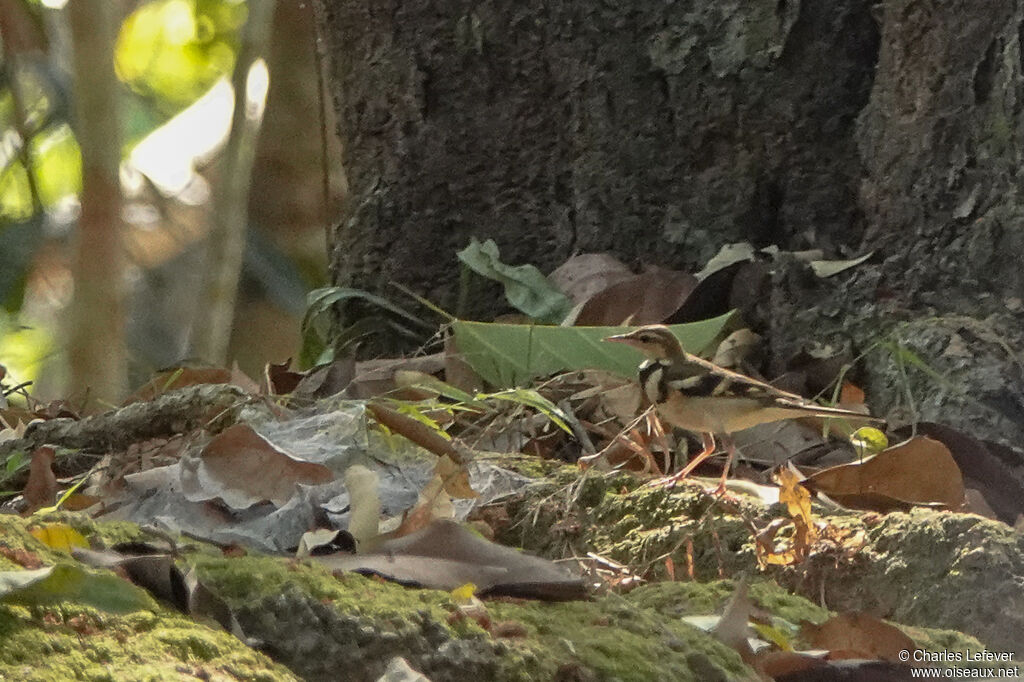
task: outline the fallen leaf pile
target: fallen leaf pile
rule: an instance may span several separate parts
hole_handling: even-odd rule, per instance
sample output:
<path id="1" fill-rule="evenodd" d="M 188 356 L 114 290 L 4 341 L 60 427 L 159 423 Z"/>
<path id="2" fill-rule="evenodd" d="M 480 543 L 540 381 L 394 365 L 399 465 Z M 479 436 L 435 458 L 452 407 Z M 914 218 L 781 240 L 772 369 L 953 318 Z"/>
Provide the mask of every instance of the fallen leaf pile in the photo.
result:
<path id="1" fill-rule="evenodd" d="M 537 458 L 578 463 L 580 470 L 665 474 L 682 467 L 698 436 L 668 429 L 646 405 L 634 377 L 639 358 L 631 349 L 601 340 L 637 324 L 668 323 L 688 350 L 743 373 L 759 375 L 761 344 L 732 309 L 757 288 L 768 254 L 733 244 L 697 274 L 651 268 L 636 272 L 603 253 L 576 255 L 547 278 L 530 266 L 506 266 L 493 242 L 474 243 L 458 256 L 473 272 L 503 284 L 509 303 L 541 325 L 448 320 L 435 353 L 365 361 L 333 353 L 374 332 L 413 334 L 423 321 L 382 298 L 342 287 L 314 291 L 306 321 L 305 369 L 293 368 L 291 360 L 267 365 L 261 384 L 234 368 L 180 367 L 158 372 L 115 411 L 84 417 L 64 403 L 38 404 L 24 387 L 10 387 L 0 367 L 0 477 L 22 493 L 5 507 L 29 517 L 53 508 L 77 508 L 97 519 L 150 524 L 169 536 L 199 538 L 231 552 L 264 552 L 322 564 L 335 573 L 355 572 L 415 586 L 454 591 L 461 616 L 492 628 L 482 597 L 497 596 L 559 600 L 583 598 L 588 584 L 625 591 L 646 580 L 646 573 L 597 555 L 575 557 L 588 580 L 563 565 L 493 543 L 495 509 L 532 482 L 515 463 Z M 796 567 L 826 546 L 853 550 L 861 540 L 829 525 L 820 504 L 884 513 L 920 507 L 974 511 L 1013 524 L 1024 511 L 1024 493 L 1005 473 L 998 447 L 939 424 L 922 424 L 889 433 L 858 431 L 856 423 L 812 419 L 766 424 L 736 435 L 743 461 L 735 474 L 747 491 L 786 510 L 766 525 L 748 524 L 760 567 Z M 239 628 L 225 608 L 195 577 L 181 571 L 175 547 L 92 550 L 64 527 L 40 525 L 32 534 L 91 567 L 113 569 L 143 588 L 86 567 L 52 566 L 0 574 L 0 602 L 36 604 L 71 598 L 108 610 L 131 609 L 156 596 L 195 616 L 212 618 L 232 632 Z M 890 626 L 857 613 L 788 629 L 759 617 L 741 589 L 722 615 L 706 628 L 769 677 L 862 657 L 899 665 L 893 652 L 905 643 Z M 813 347 L 795 358 L 775 385 L 807 395 L 827 395 L 848 409 L 866 412 L 864 392 L 849 379 L 850 351 Z M 376 306 L 378 312 L 342 332 L 345 342 L 328 347 L 326 318 L 334 305 Z M 817 277 L 830 277 L 871 257 L 829 263 L 816 254 L 801 254 Z M 669 576 L 693 575 L 692 542 L 686 567 L 665 562 Z M 809 649 L 795 652 L 796 630 Z M 713 459 L 695 473 L 716 473 Z"/>

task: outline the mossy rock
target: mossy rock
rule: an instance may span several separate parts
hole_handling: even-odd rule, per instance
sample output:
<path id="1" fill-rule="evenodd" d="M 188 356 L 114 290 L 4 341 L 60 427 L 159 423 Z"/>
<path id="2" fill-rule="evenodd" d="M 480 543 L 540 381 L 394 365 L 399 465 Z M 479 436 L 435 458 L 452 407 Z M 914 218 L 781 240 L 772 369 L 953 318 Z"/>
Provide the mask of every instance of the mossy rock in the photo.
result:
<path id="1" fill-rule="evenodd" d="M 74 603 L 45 607 L 0 606 L 0 634 L 6 643 L 0 656 L 0 675 L 33 679 L 176 679 L 193 674 L 218 679 L 377 680 L 392 657 L 401 656 L 434 682 L 569 679 L 618 680 L 752 680 L 757 678 L 734 651 L 682 620 L 682 616 L 720 614 L 735 588 L 733 581 L 665 582 L 640 587 L 624 595 L 608 594 L 583 601 L 556 603 L 513 600 L 487 600 L 488 630 L 474 620 L 460 617 L 451 593 L 416 589 L 357 575 L 334 576 L 314 562 L 259 556 L 228 558 L 213 546 L 188 542 L 181 562 L 195 568 L 204 585 L 231 607 L 248 641 L 263 653 L 258 653 L 227 633 L 192 620 L 164 606 L 117 616 Z M 632 492 L 641 494 L 619 521 L 633 539 L 613 550 L 628 553 L 631 543 L 645 547 L 651 560 L 674 536 L 646 528 L 652 518 L 679 524 L 685 513 L 696 513 L 704 525 L 717 516 L 702 498 L 688 499 L 675 493 L 629 489 L 624 480 L 609 479 L 584 493 L 599 507 L 588 511 L 608 521 L 605 528 L 592 533 L 613 545 L 615 511 Z M 823 622 L 830 613 L 770 581 L 756 579 L 749 589 L 756 606 L 794 626 L 802 621 Z M 48 548 L 27 533 L 27 521 L 5 516 L 0 522 L 7 571 L 30 556 L 44 563 L 71 562 L 72 558 Z M 95 523 L 77 514 L 53 516 L 74 526 L 96 545 L 148 537 L 132 524 Z M 980 642 L 956 632 L 903 628 L 925 650 L 981 651 Z M 711 570 L 713 563 L 701 558 L 701 571 Z M 734 539 L 723 531 L 719 540 L 727 545 Z M 795 648 L 806 645 L 793 635 Z"/>
<path id="2" fill-rule="evenodd" d="M 595 553 L 628 565 L 635 573 L 652 580 L 666 579 L 666 559 L 671 558 L 677 572 L 691 566 L 697 581 L 748 573 L 768 577 L 795 593 L 826 604 L 836 611 L 862 611 L 911 626 L 931 626 L 971 633 L 994 650 L 1024 654 L 1024 531 L 976 515 L 926 510 L 881 515 L 815 507 L 814 513 L 839 534 L 861 539 L 855 552 L 846 542 L 821 543 L 805 562 L 792 566 L 772 566 L 762 572 L 757 563 L 752 531 L 788 514 L 783 505 L 766 505 L 736 488 L 733 501 L 720 501 L 690 482 L 671 489 L 648 487 L 617 474 L 610 476 L 576 470 L 576 482 L 536 486 L 507 506 L 511 520 L 499 540 L 554 558 Z"/>

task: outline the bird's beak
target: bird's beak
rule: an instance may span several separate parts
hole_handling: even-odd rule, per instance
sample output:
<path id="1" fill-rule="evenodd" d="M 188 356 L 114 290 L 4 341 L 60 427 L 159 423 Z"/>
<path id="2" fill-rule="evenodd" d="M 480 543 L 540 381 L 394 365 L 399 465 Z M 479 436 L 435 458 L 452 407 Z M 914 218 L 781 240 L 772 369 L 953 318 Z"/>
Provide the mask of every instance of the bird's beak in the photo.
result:
<path id="1" fill-rule="evenodd" d="M 604 338 L 602 341 L 619 343 L 632 344 L 632 338 L 627 334 L 621 334 L 617 335 L 609 336 Z"/>

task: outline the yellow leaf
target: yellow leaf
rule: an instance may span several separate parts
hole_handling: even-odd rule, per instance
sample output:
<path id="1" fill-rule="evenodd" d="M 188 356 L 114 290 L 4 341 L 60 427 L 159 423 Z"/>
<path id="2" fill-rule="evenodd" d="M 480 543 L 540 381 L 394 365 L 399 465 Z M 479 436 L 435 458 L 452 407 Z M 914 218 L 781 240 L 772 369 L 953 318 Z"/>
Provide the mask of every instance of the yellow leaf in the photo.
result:
<path id="1" fill-rule="evenodd" d="M 50 548 L 69 553 L 72 547 L 90 548 L 87 540 L 78 532 L 66 524 L 60 523 L 51 523 L 33 527 L 29 531 L 32 535 Z"/>
<path id="2" fill-rule="evenodd" d="M 451 591 L 451 598 L 458 604 L 468 604 L 473 602 L 477 586 L 472 582 L 463 584 L 463 585 Z"/>
<path id="3" fill-rule="evenodd" d="M 876 454 L 884 450 L 888 447 L 888 440 L 885 434 L 878 429 L 871 427 L 861 427 L 852 434 L 849 439 L 851 443 L 862 457 Z"/>

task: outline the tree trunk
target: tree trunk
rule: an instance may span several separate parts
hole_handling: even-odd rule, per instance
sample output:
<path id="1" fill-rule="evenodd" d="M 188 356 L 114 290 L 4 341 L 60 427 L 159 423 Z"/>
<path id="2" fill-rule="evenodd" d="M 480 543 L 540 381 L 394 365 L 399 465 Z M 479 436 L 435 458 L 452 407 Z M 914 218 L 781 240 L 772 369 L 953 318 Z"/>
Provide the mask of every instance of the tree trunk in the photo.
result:
<path id="1" fill-rule="evenodd" d="M 332 255 L 336 280 L 376 290 L 397 279 L 445 306 L 453 303 L 458 274 L 453 255 L 472 235 L 495 238 L 507 259 L 551 269 L 575 251 L 612 251 L 635 263 L 699 264 L 726 242 L 749 239 L 759 244 L 858 246 L 864 227 L 856 196 L 861 168 L 854 139 L 855 117 L 867 102 L 879 37 L 866 0 L 847 0 L 827 6 L 765 0 L 708 4 L 695 8 L 686 3 L 483 2 L 472 8 L 429 0 L 406 2 L 336 0 L 324 3 L 346 166 L 353 194 Z M 492 313 L 493 299 L 478 299 L 475 314 Z"/>
<path id="2" fill-rule="evenodd" d="M 68 350 L 72 395 L 88 404 L 89 409 L 103 409 L 120 402 L 126 392 L 126 357 L 123 337 L 125 292 L 122 202 L 119 174 L 121 135 L 117 105 L 119 95 L 113 61 L 118 9 L 102 0 L 83 0 L 69 4 L 67 9 L 72 38 L 75 73 L 75 131 L 82 157 L 81 213 L 76 234 L 73 261 L 74 287 Z"/>
<path id="3" fill-rule="evenodd" d="M 531 3 L 321 0 L 351 198 L 337 230 L 332 260 L 334 281 L 388 294 L 386 283 L 395 279 L 448 308 L 458 296 L 454 252 L 472 236 L 495 238 L 509 262 L 531 262 L 548 271 L 576 251 L 612 251 L 631 262 L 694 267 L 727 243 L 741 240 L 793 250 L 815 247 L 837 257 L 878 250 L 870 263 L 826 281 L 811 277 L 798 265 L 776 266 L 763 293 L 745 312 L 769 337 L 776 365 L 809 341 L 853 343 L 876 350 L 867 359 L 870 392 L 882 407 L 904 407 L 907 419 L 936 417 L 1015 444 L 1024 437 L 1024 366 L 1011 349 L 1024 347 L 1020 178 L 1022 53 L 1020 5 L 1007 0 L 979 5 L 962 0 L 851 0 L 822 4 L 786 0 L 584 3 L 538 0 Z M 496 313 L 497 290 L 485 290 L 472 301 L 471 316 Z"/>

